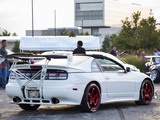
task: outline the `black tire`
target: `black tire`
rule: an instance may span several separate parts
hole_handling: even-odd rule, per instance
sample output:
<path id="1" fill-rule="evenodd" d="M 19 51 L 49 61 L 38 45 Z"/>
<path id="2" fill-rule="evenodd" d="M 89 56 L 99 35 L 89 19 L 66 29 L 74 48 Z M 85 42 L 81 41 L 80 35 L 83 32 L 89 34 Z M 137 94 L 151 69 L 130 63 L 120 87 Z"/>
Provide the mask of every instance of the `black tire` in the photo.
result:
<path id="1" fill-rule="evenodd" d="M 144 80 L 141 86 L 140 91 L 140 96 L 139 101 L 136 101 L 136 104 L 141 105 L 147 105 L 151 103 L 153 96 L 154 92 L 153 85 L 149 80 Z"/>
<path id="2" fill-rule="evenodd" d="M 38 109 L 40 106 L 41 105 L 36 105 L 24 104 L 19 104 L 19 107 L 25 110 L 30 110 L 30 111 Z"/>
<path id="3" fill-rule="evenodd" d="M 154 71 L 153 69 L 150 75 L 150 77 L 154 83 L 159 83 L 160 81 L 160 77 L 159 79 L 160 75 L 160 74 L 158 70 L 154 69 Z"/>
<path id="4" fill-rule="evenodd" d="M 82 107 L 82 111 L 89 112 L 96 112 L 99 107 L 101 99 L 101 95 L 99 87 L 95 84 L 93 83 L 92 83 L 87 86 L 83 96 L 82 103 L 81 102 Z"/>

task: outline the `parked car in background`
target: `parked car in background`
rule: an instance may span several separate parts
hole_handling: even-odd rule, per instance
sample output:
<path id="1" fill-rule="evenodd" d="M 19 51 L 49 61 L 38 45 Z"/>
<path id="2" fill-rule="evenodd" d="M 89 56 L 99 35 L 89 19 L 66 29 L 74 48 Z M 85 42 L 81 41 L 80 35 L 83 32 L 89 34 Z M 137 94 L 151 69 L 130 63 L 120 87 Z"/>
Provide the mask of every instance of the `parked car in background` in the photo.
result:
<path id="1" fill-rule="evenodd" d="M 160 81 L 160 63 L 156 63 L 155 60 L 155 59 L 159 59 L 160 61 L 160 56 L 145 56 L 146 60 L 147 58 L 147 63 L 145 65 L 145 73 L 150 76 L 151 80 L 156 83 L 159 83 Z"/>

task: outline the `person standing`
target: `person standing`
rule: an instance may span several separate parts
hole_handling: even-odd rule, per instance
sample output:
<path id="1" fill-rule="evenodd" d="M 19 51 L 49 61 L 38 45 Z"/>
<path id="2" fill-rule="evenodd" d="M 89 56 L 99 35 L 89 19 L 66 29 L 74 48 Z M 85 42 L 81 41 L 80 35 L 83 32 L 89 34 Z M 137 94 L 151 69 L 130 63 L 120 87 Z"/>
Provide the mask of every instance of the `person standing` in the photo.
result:
<path id="1" fill-rule="evenodd" d="M 8 62 L 6 58 L 1 64 L 2 64 L 2 88 L 4 88 L 4 90 L 7 83 L 7 72 Z M 0 50 L 0 54 L 2 55 L 2 58 L 5 58 L 7 54 L 6 48 L 7 46 L 7 41 L 6 40 L 2 40 L 2 46 Z"/>
<path id="2" fill-rule="evenodd" d="M 77 47 L 78 48 L 74 49 L 73 54 L 86 54 L 85 49 L 81 46 L 83 46 L 83 42 L 82 41 L 78 41 L 77 43 Z"/>
<path id="3" fill-rule="evenodd" d="M 154 48 L 154 50 L 153 55 L 156 56 L 160 56 L 160 53 L 157 48 Z M 155 58 L 156 65 L 157 64 L 159 64 L 160 62 L 160 58 Z"/>
<path id="4" fill-rule="evenodd" d="M 111 52 L 110 50 L 110 54 L 115 55 L 113 56 L 117 56 L 116 48 L 117 47 L 113 46 Z"/>

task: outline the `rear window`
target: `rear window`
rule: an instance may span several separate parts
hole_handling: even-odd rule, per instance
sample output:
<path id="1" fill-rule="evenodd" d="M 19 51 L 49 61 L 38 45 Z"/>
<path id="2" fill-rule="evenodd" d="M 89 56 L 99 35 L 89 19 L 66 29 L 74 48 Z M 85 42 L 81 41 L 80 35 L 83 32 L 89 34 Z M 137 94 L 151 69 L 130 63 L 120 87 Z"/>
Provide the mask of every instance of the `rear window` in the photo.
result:
<path id="1" fill-rule="evenodd" d="M 88 59 L 89 59 L 89 57 L 83 56 L 72 56 L 74 57 L 70 56 L 72 57 L 65 59 L 51 59 L 51 62 L 50 60 L 49 65 L 53 65 L 64 66 L 76 66 L 84 62 Z M 44 64 L 45 62 L 45 60 L 42 60 L 36 63 L 37 64 Z"/>

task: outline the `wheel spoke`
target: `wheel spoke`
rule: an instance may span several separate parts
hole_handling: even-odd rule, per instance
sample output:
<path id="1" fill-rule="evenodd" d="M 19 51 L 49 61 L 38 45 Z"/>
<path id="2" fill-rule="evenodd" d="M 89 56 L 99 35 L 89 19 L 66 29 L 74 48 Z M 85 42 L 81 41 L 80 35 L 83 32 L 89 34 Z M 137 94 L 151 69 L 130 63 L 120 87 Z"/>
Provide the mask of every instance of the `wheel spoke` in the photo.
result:
<path id="1" fill-rule="evenodd" d="M 145 84 L 146 88 L 147 91 L 148 88 L 148 84 Z"/>
<path id="2" fill-rule="evenodd" d="M 91 94 L 92 96 L 94 94 L 95 88 L 93 88 Z"/>
<path id="3" fill-rule="evenodd" d="M 96 106 L 96 101 L 94 99 L 93 102 L 94 106 Z"/>
<path id="4" fill-rule="evenodd" d="M 97 94 L 93 96 L 93 99 L 95 99 L 99 96 Z"/>
<path id="5" fill-rule="evenodd" d="M 143 92 L 146 93 L 146 91 L 143 87 Z"/>

